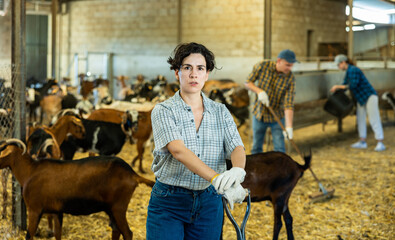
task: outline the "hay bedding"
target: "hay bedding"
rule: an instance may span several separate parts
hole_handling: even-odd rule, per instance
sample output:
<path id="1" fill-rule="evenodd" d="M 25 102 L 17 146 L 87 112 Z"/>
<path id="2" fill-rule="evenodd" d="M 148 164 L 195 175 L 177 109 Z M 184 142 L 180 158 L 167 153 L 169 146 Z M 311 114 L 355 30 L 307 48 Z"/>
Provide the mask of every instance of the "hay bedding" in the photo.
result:
<path id="1" fill-rule="evenodd" d="M 395 181 L 395 127 L 393 123 L 385 126 L 386 145 L 388 150 L 378 153 L 373 151 L 375 144 L 373 133 L 369 131 L 368 150 L 349 149 L 349 145 L 357 139 L 355 128 L 355 117 L 349 117 L 344 120 L 343 133 L 337 134 L 337 123 L 329 123 L 323 132 L 321 124 L 294 131 L 295 141 L 301 149 L 312 148 L 313 157 L 312 162 L 312 168 L 327 189 L 333 186 L 336 190 L 334 199 L 311 204 L 308 195 L 318 191 L 318 186 L 308 170 L 293 191 L 289 204 L 290 210 L 294 218 L 294 234 L 297 239 L 395 239 L 395 193 L 393 185 Z M 103 213 L 99 213 L 88 216 L 75 216 L 65 215 L 63 227 L 63 239 L 111 239 L 111 230 L 108 224 L 108 217 Z M 273 212 L 269 203 L 252 203 L 250 219 L 247 224 L 247 239 L 271 239 L 273 226 Z M 127 215 L 129 224 L 134 234 L 134 239 L 141 240 L 145 239 L 145 227 L 146 213 L 151 189 L 142 185 L 137 188 L 130 203 Z M 25 232 L 11 231 L 10 215 L 6 220 L 0 220 L 0 239 L 24 239 Z M 150 170 L 152 156 L 148 147 L 144 157 L 144 168 L 148 173 L 142 175 L 148 178 L 155 179 Z M 129 162 L 136 154 L 135 146 L 126 145 L 119 156 Z M 224 240 L 230 240 L 236 239 L 235 230 L 227 218 L 224 228 Z M 246 204 L 236 205 L 233 214 L 240 224 L 245 211 Z M 40 238 L 44 238 L 47 225 L 45 216 L 40 223 Z M 250 148 L 247 136 L 242 136 L 248 153 Z M 286 233 L 284 225 L 280 234 L 280 239 L 286 239 Z M 296 161 L 302 162 L 295 152 L 289 153 Z M 82 157 L 86 154 L 80 154 L 76 157 Z"/>

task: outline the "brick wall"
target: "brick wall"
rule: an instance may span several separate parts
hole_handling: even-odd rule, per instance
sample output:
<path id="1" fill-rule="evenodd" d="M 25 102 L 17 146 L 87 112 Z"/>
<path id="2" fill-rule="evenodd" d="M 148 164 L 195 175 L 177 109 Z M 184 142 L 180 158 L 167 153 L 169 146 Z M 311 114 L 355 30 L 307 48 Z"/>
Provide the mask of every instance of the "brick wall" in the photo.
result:
<path id="1" fill-rule="evenodd" d="M 64 64 L 70 64 L 72 54 L 79 53 L 82 57 L 87 52 L 109 52 L 114 53 L 114 75 L 127 75 L 133 77 L 140 73 L 152 78 L 158 74 L 166 75 L 169 79 L 174 79 L 173 75 L 168 69 L 166 59 L 177 44 L 179 33 L 182 42 L 196 41 L 204 44 L 216 54 L 218 66 L 223 69 L 212 72 L 212 78 L 232 78 L 242 83 L 255 63 L 263 57 L 263 0 L 231 0 L 223 1 L 201 0 L 197 1 L 187 0 L 181 0 L 181 33 L 178 32 L 178 0 L 157 1 L 153 0 L 119 0 L 115 2 L 108 0 L 99 1 L 78 1 L 70 3 L 68 14 L 62 16 L 62 62 L 61 66 L 63 71 L 69 67 Z M 283 48 L 292 48 L 298 56 L 305 56 L 307 51 L 307 30 L 312 30 L 314 34 L 313 44 L 317 47 L 313 48 L 312 55 L 317 54 L 318 42 L 345 42 L 347 36 L 344 30 L 345 21 L 344 10 L 344 4 L 335 1 L 319 0 L 285 0 L 281 1 L 273 1 L 272 11 L 272 56 L 275 57 Z M 83 59 L 80 63 L 80 69 L 86 69 Z"/>
<path id="2" fill-rule="evenodd" d="M 202 43 L 215 53 L 218 66 L 221 70 L 213 71 L 211 78 L 231 78 L 239 82 L 243 82 L 256 62 L 262 59 L 263 53 L 263 20 L 264 0 L 228 0 L 224 1 L 204 0 L 181 0 L 182 11 L 181 20 L 181 32 L 178 31 L 178 0 L 86 0 L 84 1 L 73 1 L 61 7 L 67 7 L 67 12 L 58 15 L 58 63 L 59 77 L 67 75 L 74 76 L 74 70 L 73 55 L 78 52 L 80 59 L 78 72 L 84 72 L 86 68 L 86 62 L 84 58 L 87 52 L 101 52 L 113 54 L 113 75 L 126 75 L 133 77 L 142 73 L 150 79 L 159 74 L 165 75 L 170 80 L 174 79 L 173 74 L 169 69 L 166 60 L 178 42 L 179 34 L 182 42 L 194 41 Z M 311 30 L 313 34 L 311 55 L 317 55 L 318 43 L 323 42 L 345 42 L 347 38 L 345 27 L 344 3 L 339 1 L 319 0 L 272 0 L 272 57 L 276 57 L 279 51 L 285 48 L 293 49 L 300 58 L 307 55 L 307 31 Z M 10 55 L 10 50 L 5 48 L 9 43 L 0 44 L 0 59 Z M 0 31 L 11 31 L 3 26 L 8 24 L 6 18 L 0 18 Z M 2 37 L 0 43 L 7 41 Z"/>
<path id="3" fill-rule="evenodd" d="M 307 31 L 312 29 L 313 33 L 312 43 L 313 47 L 311 56 L 317 56 L 318 48 L 318 43 L 347 42 L 347 34 L 345 30 L 345 24 L 346 18 L 345 13 L 345 3 L 325 0 L 318 0 L 314 1 L 308 0 L 283 0 L 281 1 L 273 1 L 272 14 L 272 52 L 275 57 L 282 49 L 289 48 L 294 49 L 296 56 L 306 56 L 307 50 Z"/>

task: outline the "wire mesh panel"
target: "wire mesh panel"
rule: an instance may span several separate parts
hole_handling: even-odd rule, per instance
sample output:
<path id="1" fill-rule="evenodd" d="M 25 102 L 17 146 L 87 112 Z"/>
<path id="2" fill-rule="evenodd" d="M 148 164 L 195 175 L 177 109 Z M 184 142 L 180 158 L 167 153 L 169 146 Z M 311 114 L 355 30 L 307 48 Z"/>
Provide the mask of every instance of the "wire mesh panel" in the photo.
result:
<path id="1" fill-rule="evenodd" d="M 13 137 L 13 132 L 15 124 L 14 118 L 15 102 L 16 101 L 15 96 L 15 91 L 12 87 L 11 72 L 11 66 L 0 66 L 0 136 L 1 140 Z"/>
<path id="2" fill-rule="evenodd" d="M 0 141 L 15 137 L 16 129 L 20 128 L 21 122 L 25 120 L 20 117 L 20 107 L 17 106 L 21 103 L 20 96 L 25 92 L 21 84 L 16 81 L 20 72 L 19 67 L 13 67 L 10 65 L 2 65 L 0 68 Z M 15 191 L 17 183 L 15 180 L 11 181 L 11 171 L 7 168 L 2 170 L 1 175 L 1 184 L 0 188 L 1 192 L 1 212 L 0 214 L 2 221 L 9 223 L 13 222 L 16 217 L 14 203 L 16 201 L 20 201 L 22 197 L 21 196 L 20 191 Z M 14 230 L 11 224 L 0 224 L 0 239 L 7 239 L 12 236 Z"/>

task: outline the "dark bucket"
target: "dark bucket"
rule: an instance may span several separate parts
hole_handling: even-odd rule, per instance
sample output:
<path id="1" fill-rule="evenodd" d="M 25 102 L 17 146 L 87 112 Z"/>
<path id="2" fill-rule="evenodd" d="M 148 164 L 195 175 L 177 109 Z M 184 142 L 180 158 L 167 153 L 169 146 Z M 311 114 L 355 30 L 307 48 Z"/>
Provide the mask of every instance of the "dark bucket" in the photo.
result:
<path id="1" fill-rule="evenodd" d="M 338 90 L 330 96 L 324 106 L 324 110 L 333 115 L 339 118 L 343 118 L 349 114 L 352 111 L 353 107 L 353 103 L 351 99 L 346 95 L 344 90 Z"/>

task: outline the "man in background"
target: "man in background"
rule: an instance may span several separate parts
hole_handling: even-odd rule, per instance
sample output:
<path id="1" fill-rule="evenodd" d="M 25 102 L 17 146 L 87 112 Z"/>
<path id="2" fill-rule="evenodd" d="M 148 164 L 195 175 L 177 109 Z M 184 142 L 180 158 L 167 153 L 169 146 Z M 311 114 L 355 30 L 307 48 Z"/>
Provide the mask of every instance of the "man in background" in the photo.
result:
<path id="1" fill-rule="evenodd" d="M 263 151 L 263 147 L 264 139 L 267 128 L 271 128 L 274 148 L 274 151 L 285 152 L 284 135 L 292 140 L 293 134 L 293 114 L 295 90 L 295 78 L 291 71 L 292 67 L 297 60 L 293 51 L 287 49 L 280 52 L 276 61 L 261 61 L 255 65 L 245 84 L 246 88 L 256 93 L 257 97 L 255 100 L 253 108 L 253 146 L 250 154 L 259 153 Z M 276 121 L 274 117 L 268 109 L 269 105 L 273 109 L 276 115 L 280 118 L 282 123 L 286 128 L 286 132 L 283 133 L 281 127 Z"/>

